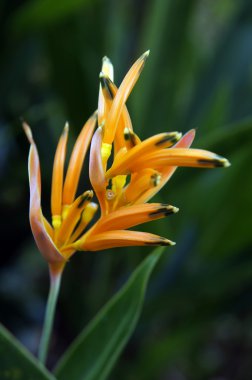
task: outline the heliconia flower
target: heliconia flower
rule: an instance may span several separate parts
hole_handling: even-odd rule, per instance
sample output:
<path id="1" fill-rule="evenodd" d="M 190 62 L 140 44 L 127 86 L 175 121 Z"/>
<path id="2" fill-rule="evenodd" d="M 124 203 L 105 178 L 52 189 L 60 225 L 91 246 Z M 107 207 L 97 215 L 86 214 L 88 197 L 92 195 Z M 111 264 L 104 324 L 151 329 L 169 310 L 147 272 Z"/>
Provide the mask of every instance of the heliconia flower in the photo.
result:
<path id="1" fill-rule="evenodd" d="M 178 132 L 166 132 L 155 135 L 143 141 L 135 134 L 125 103 L 140 75 L 149 52 L 145 52 L 133 65 L 118 88 L 113 81 L 113 66 L 108 58 L 104 57 L 100 79 L 98 110 L 90 118 L 84 126 L 77 139 L 72 152 L 65 178 L 64 171 L 68 131 L 68 124 L 66 124 L 56 150 L 53 168 L 51 198 L 51 224 L 46 220 L 41 211 L 41 186 L 39 156 L 29 126 L 24 122 L 24 129 L 31 145 L 29 157 L 30 211 L 30 222 L 33 234 L 39 249 L 53 270 L 60 271 L 75 251 L 96 251 L 115 247 L 149 245 L 174 245 L 172 241 L 154 234 L 128 230 L 132 227 L 152 220 L 162 218 L 177 212 L 177 208 L 170 205 L 157 203 L 146 203 L 164 186 L 178 166 L 212 168 L 230 166 L 228 160 L 209 151 L 190 148 L 196 133 L 193 129 L 183 136 Z M 83 164 L 90 142 L 89 175 L 92 188 L 76 197 L 77 190 Z M 100 207 L 100 218 L 89 228 L 99 205 L 93 201 L 94 192 Z"/>

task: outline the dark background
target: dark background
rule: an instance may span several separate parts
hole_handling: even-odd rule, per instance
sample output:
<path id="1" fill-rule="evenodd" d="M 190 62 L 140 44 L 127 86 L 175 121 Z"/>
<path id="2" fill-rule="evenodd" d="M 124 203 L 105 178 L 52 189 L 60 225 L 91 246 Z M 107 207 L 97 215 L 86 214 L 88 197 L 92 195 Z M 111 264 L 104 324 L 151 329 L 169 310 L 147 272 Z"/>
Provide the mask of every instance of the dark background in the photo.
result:
<path id="1" fill-rule="evenodd" d="M 107 54 L 115 65 L 115 81 L 118 85 L 134 60 L 149 48 L 151 52 L 141 77 L 128 102 L 135 131 L 143 138 L 159 132 L 176 130 L 184 132 L 193 127 L 198 129 L 194 147 L 209 149 L 228 158 L 233 166 L 225 170 L 179 169 L 156 200 L 161 200 L 179 207 L 179 214 L 140 228 L 165 236 L 177 242 L 176 247 L 168 249 L 151 279 L 142 316 L 138 327 L 110 378 L 130 380 L 223 380 L 227 379 L 250 380 L 252 375 L 252 232 L 252 183 L 251 172 L 252 142 L 252 2 L 244 0 L 122 0 L 63 0 L 59 2 L 46 0 L 13 0 L 0 2 L 1 57 L 0 62 L 0 206 L 1 228 L 1 274 L 0 278 L 1 320 L 32 352 L 36 353 L 49 284 L 47 266 L 36 249 L 29 226 L 28 215 L 29 197 L 27 171 L 28 144 L 21 127 L 20 117 L 25 118 L 31 126 L 39 149 L 42 169 L 43 212 L 49 217 L 51 167 L 57 141 L 66 120 L 70 123 L 70 147 L 88 116 L 97 108 L 98 80 L 102 57 Z M 86 324 L 123 283 L 147 253 L 148 249 L 128 248 L 96 253 L 78 253 L 71 260 L 64 273 L 49 364 L 51 368 L 60 355 Z M 88 187 L 87 171 L 83 172 L 82 190 Z"/>

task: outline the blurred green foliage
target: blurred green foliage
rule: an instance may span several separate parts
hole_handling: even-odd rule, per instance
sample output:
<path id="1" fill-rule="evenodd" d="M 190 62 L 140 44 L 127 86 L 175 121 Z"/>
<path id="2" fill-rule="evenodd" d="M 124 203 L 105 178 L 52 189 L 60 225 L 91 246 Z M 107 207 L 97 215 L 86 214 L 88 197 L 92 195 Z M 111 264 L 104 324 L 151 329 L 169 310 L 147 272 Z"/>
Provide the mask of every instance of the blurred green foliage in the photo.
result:
<path id="1" fill-rule="evenodd" d="M 98 78 L 102 56 L 109 55 L 115 66 L 115 82 L 119 84 L 130 65 L 145 50 L 150 49 L 151 53 L 141 77 L 129 100 L 128 104 L 135 130 L 142 138 L 166 130 L 178 130 L 184 132 L 191 128 L 197 128 L 197 136 L 193 146 L 208 149 L 227 157 L 233 165 L 227 170 L 213 170 L 179 169 L 158 198 L 179 207 L 181 213 L 162 221 L 156 221 L 142 228 L 166 236 L 177 242 L 176 248 L 170 249 L 155 272 L 147 296 L 143 315 L 136 332 L 112 374 L 111 379 L 140 380 L 164 379 L 173 380 L 228 379 L 251 380 L 252 328 L 252 208 L 251 204 L 252 184 L 251 170 L 252 156 L 252 5 L 250 0 L 175 0 L 137 0 L 109 1 L 67 0 L 53 3 L 46 0 L 1 1 L 0 13 L 2 38 L 0 68 L 0 189 L 2 263 L 0 280 L 1 320 L 33 353 L 37 347 L 48 288 L 47 269 L 34 244 L 28 223 L 28 197 L 27 160 L 28 146 L 20 125 L 20 117 L 25 118 L 32 127 L 41 158 L 43 203 L 45 214 L 49 214 L 51 166 L 58 137 L 66 119 L 70 122 L 72 143 L 83 123 L 97 106 Z M 141 260 L 148 249 L 129 248 L 100 253 L 76 254 L 68 265 L 64 275 L 51 354 L 51 366 L 83 327 L 118 288 Z M 89 187 L 87 169 L 83 174 L 83 187 Z"/>

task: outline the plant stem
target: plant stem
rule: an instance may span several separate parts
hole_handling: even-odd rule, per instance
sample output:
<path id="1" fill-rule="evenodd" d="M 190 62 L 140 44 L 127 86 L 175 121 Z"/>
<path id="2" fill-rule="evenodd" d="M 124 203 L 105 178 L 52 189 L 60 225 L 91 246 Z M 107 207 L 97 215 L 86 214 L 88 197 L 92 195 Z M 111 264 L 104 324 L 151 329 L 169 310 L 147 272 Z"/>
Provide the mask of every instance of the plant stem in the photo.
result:
<path id="1" fill-rule="evenodd" d="M 59 292 L 62 272 L 58 272 L 57 274 L 50 272 L 50 289 L 48 297 L 45 315 L 44 323 L 40 342 L 38 354 L 39 361 L 43 364 L 45 364 L 47 357 L 50 340 L 55 315 L 55 311 Z"/>

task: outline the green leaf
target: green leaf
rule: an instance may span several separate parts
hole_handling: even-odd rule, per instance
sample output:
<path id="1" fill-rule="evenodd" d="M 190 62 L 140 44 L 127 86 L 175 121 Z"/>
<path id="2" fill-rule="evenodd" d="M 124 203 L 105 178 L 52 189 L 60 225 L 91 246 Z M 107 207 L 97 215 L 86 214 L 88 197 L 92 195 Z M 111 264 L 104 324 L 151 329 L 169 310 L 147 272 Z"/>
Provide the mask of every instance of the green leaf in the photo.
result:
<path id="1" fill-rule="evenodd" d="M 48 372 L 41 363 L 38 362 L 35 357 L 34 357 L 6 330 L 4 326 L 0 324 L 0 380 L 6 380 L 55 380 L 55 377 Z"/>
<path id="2" fill-rule="evenodd" d="M 131 335 L 139 318 L 143 303 L 147 283 L 150 275 L 153 269 L 163 252 L 163 248 L 158 248 L 144 260 L 131 276 L 127 283 L 123 287 L 103 308 L 74 342 L 64 355 L 57 367 L 55 371 L 56 375 L 59 380 L 66 380 L 70 379 L 81 380 L 102 380 L 106 379 L 110 372 L 118 357 Z"/>

